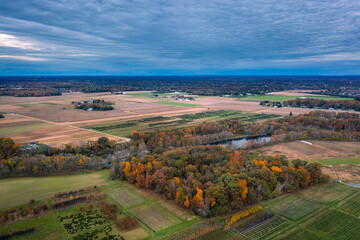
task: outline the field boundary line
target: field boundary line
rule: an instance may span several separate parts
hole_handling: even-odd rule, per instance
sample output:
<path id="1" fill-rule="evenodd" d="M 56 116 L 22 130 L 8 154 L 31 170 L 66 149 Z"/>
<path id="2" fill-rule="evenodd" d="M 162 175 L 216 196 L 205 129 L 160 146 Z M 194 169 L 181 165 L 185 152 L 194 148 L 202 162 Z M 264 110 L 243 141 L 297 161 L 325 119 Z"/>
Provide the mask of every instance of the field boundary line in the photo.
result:
<path id="1" fill-rule="evenodd" d="M 29 116 L 21 114 L 15 113 L 18 115 L 26 118 L 30 118 L 36 120 L 48 123 L 53 124 L 57 126 L 63 126 L 72 128 L 80 130 L 83 130 L 99 134 L 104 135 L 110 136 L 113 137 L 118 138 L 126 142 L 128 142 L 131 140 L 128 138 L 122 137 L 106 133 L 100 132 L 90 129 L 83 128 L 68 124 L 54 122 L 47 120 L 42 119 Z"/>

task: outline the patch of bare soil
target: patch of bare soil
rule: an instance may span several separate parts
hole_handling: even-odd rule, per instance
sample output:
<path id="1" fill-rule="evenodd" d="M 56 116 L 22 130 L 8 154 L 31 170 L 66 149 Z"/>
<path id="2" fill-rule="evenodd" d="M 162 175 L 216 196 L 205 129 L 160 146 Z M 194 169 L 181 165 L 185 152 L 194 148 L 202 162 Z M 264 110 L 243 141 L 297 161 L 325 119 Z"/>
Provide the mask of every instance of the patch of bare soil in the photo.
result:
<path id="1" fill-rule="evenodd" d="M 326 166 L 322 169 L 324 173 L 330 175 L 332 179 L 336 180 L 347 181 L 360 181 L 360 164 L 344 164 L 342 165 Z"/>
<path id="2" fill-rule="evenodd" d="M 270 155 L 282 154 L 286 156 L 291 160 L 295 159 L 310 160 L 322 159 L 333 158 L 343 158 L 360 157 L 360 142 L 341 142 L 323 141 L 319 141 L 313 140 L 308 142 L 314 143 L 312 145 L 306 144 L 299 141 L 283 143 L 278 144 L 269 146 L 262 147 L 254 150 L 255 151 Z"/>

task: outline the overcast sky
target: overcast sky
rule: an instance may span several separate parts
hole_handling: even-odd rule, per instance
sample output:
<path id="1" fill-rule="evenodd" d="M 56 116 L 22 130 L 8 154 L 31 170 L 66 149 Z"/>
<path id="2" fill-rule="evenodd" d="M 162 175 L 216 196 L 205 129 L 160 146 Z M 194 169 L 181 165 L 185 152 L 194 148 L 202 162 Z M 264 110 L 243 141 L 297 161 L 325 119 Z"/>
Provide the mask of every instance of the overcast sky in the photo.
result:
<path id="1" fill-rule="evenodd" d="M 360 75 L 360 0 L 246 0 L 241 1 L 223 0 L 44 0 L 0 0 L 0 75 L 69 74 L 109 74 L 113 75 L 174 74 L 240 74 L 244 75 L 281 74 L 343 74 Z"/>

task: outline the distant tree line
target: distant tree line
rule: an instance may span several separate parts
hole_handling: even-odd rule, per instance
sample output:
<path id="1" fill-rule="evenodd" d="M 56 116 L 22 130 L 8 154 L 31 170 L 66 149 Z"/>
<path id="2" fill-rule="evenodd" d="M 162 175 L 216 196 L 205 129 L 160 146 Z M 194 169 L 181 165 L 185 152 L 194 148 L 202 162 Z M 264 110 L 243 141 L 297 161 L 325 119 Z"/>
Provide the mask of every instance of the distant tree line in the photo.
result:
<path id="1" fill-rule="evenodd" d="M 347 96 L 345 93 L 354 94 L 360 88 L 360 82 L 357 77 L 345 76 L 276 76 L 252 77 L 230 76 L 153 76 L 116 77 L 112 76 L 92 77 L 63 77 L 43 77 L 39 78 L 29 77 L 0 77 L 0 86 L 4 90 L 0 91 L 0 95 L 25 96 L 39 96 L 54 95 L 66 92 L 83 92 L 87 93 L 102 92 L 147 91 L 155 91 L 160 93 L 177 91 L 192 94 L 215 96 L 216 95 L 227 95 L 242 96 L 248 94 L 263 94 L 271 92 L 295 89 L 315 90 L 319 91 L 325 89 L 327 90 L 322 94 L 332 93 L 336 95 Z"/>
<path id="2" fill-rule="evenodd" d="M 302 107 L 311 108 L 330 109 L 334 109 L 349 110 L 360 111 L 360 101 L 358 100 L 323 100 L 317 99 L 306 98 L 302 99 L 294 99 L 288 100 L 283 102 L 283 106 L 287 107 Z"/>
<path id="3" fill-rule="evenodd" d="M 53 96 L 58 96 L 62 95 L 62 93 L 57 91 L 47 90 L 22 90 L 24 89 L 15 90 L 3 89 L 5 90 L 0 90 L 0 96 L 5 96 L 24 97 L 34 97 Z"/>

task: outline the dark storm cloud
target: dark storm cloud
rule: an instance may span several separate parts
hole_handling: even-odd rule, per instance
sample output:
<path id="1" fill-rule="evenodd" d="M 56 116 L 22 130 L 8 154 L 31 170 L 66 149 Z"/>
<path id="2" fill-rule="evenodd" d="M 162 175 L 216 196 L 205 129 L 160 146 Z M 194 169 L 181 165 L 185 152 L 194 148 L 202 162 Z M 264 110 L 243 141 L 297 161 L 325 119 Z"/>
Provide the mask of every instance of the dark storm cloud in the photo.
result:
<path id="1" fill-rule="evenodd" d="M 311 0 L 295 1 L 291 0 L 237 1 L 226 0 L 162 1 L 157 0 L 149 1 L 122 1 L 108 0 L 98 1 L 80 0 L 72 1 L 24 0 L 0 1 L 0 73 L 7 74 L 21 73 L 26 74 L 76 73 L 81 74 L 93 73 L 106 74 L 151 74 L 198 73 L 263 74 L 267 73 L 286 74 L 360 74 L 360 1 Z"/>

